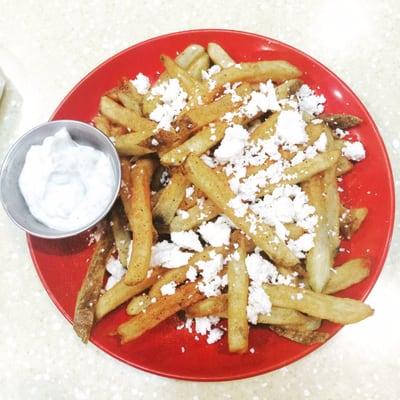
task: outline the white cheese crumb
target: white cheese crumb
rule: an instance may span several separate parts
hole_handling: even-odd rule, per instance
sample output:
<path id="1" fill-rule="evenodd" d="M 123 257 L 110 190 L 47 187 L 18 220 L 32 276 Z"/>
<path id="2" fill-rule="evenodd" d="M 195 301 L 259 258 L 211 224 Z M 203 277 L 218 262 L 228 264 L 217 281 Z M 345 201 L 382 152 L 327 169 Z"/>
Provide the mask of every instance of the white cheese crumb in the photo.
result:
<path id="1" fill-rule="evenodd" d="M 249 349 L 249 352 L 252 354 L 256 353 L 255 352 L 255 350 L 253 347 Z"/>
<path id="2" fill-rule="evenodd" d="M 191 282 L 194 282 L 197 278 L 197 269 L 195 267 L 191 266 L 190 265 L 186 274 L 186 278 Z"/>
<path id="3" fill-rule="evenodd" d="M 138 93 L 143 95 L 147 94 L 150 87 L 150 81 L 148 77 L 141 73 L 138 73 L 135 79 L 130 81 L 136 89 Z"/>
<path id="4" fill-rule="evenodd" d="M 289 150 L 292 151 L 297 149 L 295 146 L 298 144 L 303 144 L 307 142 L 308 138 L 305 128 L 306 124 L 302 117 L 301 113 L 294 110 L 284 110 L 279 114 L 276 126 L 276 136 L 281 144 Z"/>
<path id="5" fill-rule="evenodd" d="M 172 281 L 164 285 L 160 288 L 160 291 L 163 296 L 167 295 L 171 295 L 175 294 L 177 285 L 175 281 Z"/>
<path id="6" fill-rule="evenodd" d="M 160 96 L 161 103 L 157 104 L 157 107 L 150 113 L 149 118 L 158 123 L 157 128 L 159 129 L 170 130 L 172 122 L 175 118 L 182 110 L 186 106 L 188 95 L 182 88 L 179 83 L 178 79 L 173 78 L 159 84 L 151 90 L 151 94 Z"/>
<path id="7" fill-rule="evenodd" d="M 185 193 L 185 197 L 188 198 L 192 196 L 194 192 L 194 186 L 190 186 L 186 188 Z"/>
<path id="8" fill-rule="evenodd" d="M 341 139 L 345 138 L 348 134 L 350 132 L 340 129 L 341 128 L 336 128 L 335 131 L 335 135 L 340 139 Z"/>
<path id="9" fill-rule="evenodd" d="M 198 261 L 196 265 L 202 278 L 198 285 L 199 291 L 203 293 L 206 297 L 210 297 L 220 295 L 225 283 L 222 277 L 219 276 L 219 272 L 223 269 L 223 255 L 219 254 L 213 258 L 207 261 Z"/>
<path id="10" fill-rule="evenodd" d="M 359 161 L 363 160 L 366 156 L 366 154 L 365 149 L 362 143 L 358 141 L 354 142 L 345 141 L 342 150 L 342 154 L 348 159 L 354 161 Z"/>
<path id="11" fill-rule="evenodd" d="M 170 237 L 171 235 L 171 241 L 180 247 L 184 249 L 191 250 L 199 252 L 203 250 L 203 247 L 199 239 L 197 234 L 192 230 L 188 231 L 171 232 Z"/>
<path id="12" fill-rule="evenodd" d="M 107 262 L 106 267 L 107 272 L 110 274 L 109 278 L 108 278 L 105 286 L 105 290 L 109 290 L 110 289 L 123 278 L 126 273 L 126 269 L 124 268 L 119 260 L 120 259 L 115 259 L 114 257 L 110 257 Z"/>
<path id="13" fill-rule="evenodd" d="M 167 268 L 176 268 L 187 264 L 189 259 L 194 253 L 187 252 L 183 252 L 175 243 L 171 243 L 165 240 L 155 244 L 152 248 L 151 263 L 150 261 L 151 266 L 161 266 Z"/>
<path id="14" fill-rule="evenodd" d="M 225 245 L 229 245 L 229 241 L 230 237 L 231 229 L 230 225 L 226 223 L 225 219 L 220 217 L 214 222 L 203 223 L 198 230 L 203 239 L 211 245 L 215 247 L 219 247 Z"/>
<path id="15" fill-rule="evenodd" d="M 152 139 L 151 140 L 151 144 L 154 146 L 158 146 L 159 144 L 158 140 L 154 138 Z"/>
<path id="16" fill-rule="evenodd" d="M 224 333 L 221 329 L 217 328 L 214 328 L 210 330 L 210 331 L 207 338 L 207 342 L 208 344 L 212 344 L 215 343 L 221 339 Z"/>
<path id="17" fill-rule="evenodd" d="M 324 103 L 326 102 L 326 98 L 322 95 L 316 95 L 314 91 L 307 85 L 303 84 L 300 88 L 296 94 L 299 104 L 299 108 L 300 110 L 312 115 L 316 114 L 317 115 L 324 111 Z"/>
<path id="18" fill-rule="evenodd" d="M 190 216 L 188 212 L 184 210 L 177 210 L 177 215 L 183 219 L 184 219 L 184 220 L 189 218 L 189 216 Z"/>
<path id="19" fill-rule="evenodd" d="M 225 131 L 225 135 L 219 146 L 215 151 L 214 154 L 215 159 L 220 163 L 225 163 L 241 155 L 242 152 L 249 137 L 249 132 L 240 125 L 234 124 L 233 126 L 229 126 Z"/>

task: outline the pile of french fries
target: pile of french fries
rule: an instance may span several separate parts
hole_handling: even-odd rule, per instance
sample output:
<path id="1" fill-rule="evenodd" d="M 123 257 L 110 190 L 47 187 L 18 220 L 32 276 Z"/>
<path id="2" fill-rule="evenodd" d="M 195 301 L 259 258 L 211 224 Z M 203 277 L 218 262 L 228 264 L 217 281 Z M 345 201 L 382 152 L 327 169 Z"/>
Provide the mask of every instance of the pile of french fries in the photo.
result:
<path id="1" fill-rule="evenodd" d="M 230 352 L 242 353 L 248 350 L 249 323 L 246 312 L 249 290 L 249 279 L 245 258 L 257 248 L 265 259 L 271 261 L 283 276 L 297 276 L 291 285 L 264 283 L 263 288 L 272 305 L 270 313 L 258 316 L 257 325 L 266 325 L 278 335 L 303 344 L 308 344 L 325 341 L 329 335 L 318 330 L 323 320 L 344 324 L 355 323 L 373 314 L 373 309 L 359 301 L 333 295 L 359 282 L 369 276 L 370 264 L 369 259 L 354 259 L 334 268 L 334 260 L 342 239 L 350 239 L 367 216 L 367 208 L 347 209 L 340 202 L 337 179 L 352 169 L 353 164 L 341 155 L 341 141 L 334 135 L 334 128 L 349 129 L 362 122 L 358 117 L 343 114 L 319 115 L 317 123 L 310 121 L 316 117 L 302 113 L 311 145 L 324 131 L 327 136 L 327 150 L 287 169 L 284 180 L 264 186 L 257 196 L 261 198 L 283 184 L 301 185 L 318 217 L 314 238 L 314 246 L 301 261 L 276 234 L 273 227 L 260 221 L 255 222 L 250 208 L 240 217 L 229 205 L 235 195 L 222 168 L 212 168 L 203 161 L 202 155 L 211 154 L 221 141 L 229 124 L 223 117 L 228 113 L 237 111 L 253 90 L 257 90 L 259 84 L 272 79 L 278 100 L 291 99 L 302 84 L 300 70 L 285 61 L 262 61 L 237 64 L 220 45 L 209 42 L 207 49 L 197 44 L 190 45 L 174 59 L 161 55 L 165 70 L 152 87 L 175 77 L 188 96 L 187 105 L 174 120 L 170 130 L 157 129 L 157 123 L 148 117 L 157 106 L 159 99 L 150 93 L 141 95 L 129 79 L 122 79 L 121 84 L 103 95 L 100 100 L 99 113 L 93 120 L 94 125 L 113 140 L 121 159 L 122 183 L 119 199 L 108 217 L 98 228 L 99 239 L 77 299 L 74 326 L 79 336 L 86 342 L 95 323 L 124 303 L 130 319 L 115 328 L 123 343 L 130 342 L 178 312 L 184 312 L 187 318 L 196 318 L 214 316 L 227 320 L 227 338 Z M 229 245 L 218 247 L 206 246 L 190 258 L 187 265 L 171 268 L 151 265 L 152 245 L 169 237 L 170 233 L 195 229 L 205 222 L 214 220 L 221 215 L 226 216 L 234 226 Z M 200 278 L 194 281 L 187 280 L 187 271 L 201 261 L 207 261 L 218 255 L 228 258 L 223 272 L 228 276 L 228 285 L 219 296 L 207 297 L 199 289 Z M 279 112 L 259 112 L 253 119 L 237 113 L 233 122 L 247 128 L 252 125 L 251 140 L 266 139 L 274 133 Z M 109 290 L 103 291 L 107 260 L 117 255 L 127 274 Z M 221 67 L 221 71 L 214 74 L 212 87 L 202 79 L 202 72 L 214 65 Z M 299 226 L 287 224 L 290 238 L 297 239 L 303 232 Z M 234 101 L 233 94 L 223 94 L 225 84 L 235 84 L 239 100 Z M 177 286 L 173 294 L 163 295 L 161 288 L 173 282 Z M 271 164 L 250 166 L 246 174 L 251 175 Z M 191 196 L 186 196 L 186 190 L 191 184 L 195 187 Z M 167 173 L 170 178 L 167 185 L 159 183 Z M 290 157 L 285 150 L 279 149 L 283 157 Z M 229 257 L 235 250 L 237 257 Z"/>

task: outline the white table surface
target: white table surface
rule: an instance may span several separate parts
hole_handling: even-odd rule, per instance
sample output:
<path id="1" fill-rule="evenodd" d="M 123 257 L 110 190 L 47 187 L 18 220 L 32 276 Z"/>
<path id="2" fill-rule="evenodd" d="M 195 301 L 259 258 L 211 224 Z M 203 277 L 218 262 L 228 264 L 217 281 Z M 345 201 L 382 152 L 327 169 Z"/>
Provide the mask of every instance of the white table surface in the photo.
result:
<path id="1" fill-rule="evenodd" d="M 46 120 L 69 89 L 97 64 L 124 48 L 148 38 L 173 31 L 207 27 L 240 29 L 265 35 L 283 41 L 308 53 L 329 67 L 351 86 L 367 107 L 378 125 L 387 146 L 394 170 L 397 190 L 399 186 L 400 92 L 400 3 L 395 0 L 389 1 L 220 1 L 216 0 L 190 1 L 92 1 L 0 0 L 0 65 L 10 81 L 0 113 L 0 160 L 13 141 L 31 126 Z M 84 346 L 45 293 L 29 258 L 24 234 L 11 224 L 1 208 L 0 217 L 0 399 L 167 399 L 341 399 L 400 399 L 400 311 L 399 225 L 397 220 L 391 250 L 380 278 L 368 300 L 376 311 L 373 317 L 353 326 L 346 327 L 323 347 L 300 361 L 274 372 L 246 380 L 221 383 L 194 383 L 163 378 L 137 370 L 115 360 L 92 345 Z"/>

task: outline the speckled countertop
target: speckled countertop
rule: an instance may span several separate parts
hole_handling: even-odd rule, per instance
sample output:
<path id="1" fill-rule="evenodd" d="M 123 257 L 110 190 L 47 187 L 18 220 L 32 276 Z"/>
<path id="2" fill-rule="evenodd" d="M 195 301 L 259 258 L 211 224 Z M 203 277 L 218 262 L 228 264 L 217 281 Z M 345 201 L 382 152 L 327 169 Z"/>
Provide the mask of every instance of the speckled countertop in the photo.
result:
<path id="1" fill-rule="evenodd" d="M 13 141 L 32 125 L 46 120 L 69 89 L 97 64 L 125 47 L 151 37 L 178 30 L 213 27 L 241 29 L 276 38 L 309 53 L 333 70 L 351 86 L 367 107 L 378 125 L 386 143 L 394 169 L 397 189 L 400 181 L 400 55 L 398 48 L 400 41 L 400 5 L 397 0 L 376 2 L 372 1 L 229 1 L 207 0 L 194 2 L 174 0 L 142 1 L 92 1 L 0 0 L 0 66 L 10 80 L 0 113 L 0 160 Z M 374 317 L 344 329 L 318 351 L 295 363 L 272 373 L 240 381 L 221 383 L 195 383 L 172 380 L 148 374 L 127 366 L 108 356 L 92 345 L 84 347 L 46 294 L 35 272 L 28 254 L 24 234 L 10 223 L 1 208 L 0 218 L 0 399 L 7 399 L 158 399 L 302 399 L 400 399 L 400 341 L 399 337 L 400 277 L 397 254 L 400 246 L 399 224 L 397 220 L 391 251 L 382 274 L 367 302 L 377 310 Z"/>

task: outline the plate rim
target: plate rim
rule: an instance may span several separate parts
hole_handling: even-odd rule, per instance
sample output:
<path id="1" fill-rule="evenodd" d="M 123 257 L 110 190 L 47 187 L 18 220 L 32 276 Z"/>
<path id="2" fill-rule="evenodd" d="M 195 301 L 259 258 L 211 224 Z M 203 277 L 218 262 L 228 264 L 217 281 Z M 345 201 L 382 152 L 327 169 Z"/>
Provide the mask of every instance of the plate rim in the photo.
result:
<path id="1" fill-rule="evenodd" d="M 219 33 L 233 34 L 270 42 L 277 44 L 310 60 L 321 68 L 344 87 L 354 98 L 355 102 L 363 111 L 367 117 L 366 123 L 375 131 L 384 156 L 384 167 L 388 173 L 389 184 L 387 188 L 390 200 L 389 209 L 389 229 L 385 239 L 384 249 L 376 263 L 379 267 L 375 272 L 375 279 L 361 297 L 362 302 L 366 299 L 376 284 L 382 271 L 389 252 L 394 229 L 395 215 L 395 196 L 393 171 L 388 153 L 383 139 L 377 126 L 367 108 L 353 90 L 338 76 L 331 70 L 313 57 L 299 49 L 279 40 L 259 34 L 240 30 L 213 28 L 177 31 L 160 35 L 138 42 L 108 57 L 85 75 L 68 91 L 51 115 L 49 121 L 53 121 L 55 116 L 64 105 L 72 93 L 85 81 L 105 65 L 137 47 L 152 43 L 162 39 L 190 34 Z M 270 367 L 259 368 L 250 372 L 230 374 L 229 378 L 222 375 L 207 377 L 200 377 L 189 374 L 184 375 L 160 371 L 133 363 L 116 354 L 94 339 L 90 338 L 90 342 L 113 358 L 137 369 L 163 377 L 188 381 L 209 382 L 229 381 L 250 378 L 271 372 L 293 363 L 318 350 L 324 343 L 312 346 L 305 346 L 303 351 Z M 30 255 L 36 271 L 42 284 L 51 300 L 67 321 L 72 324 L 72 320 L 63 310 L 61 305 L 50 290 L 42 274 L 35 256 L 32 241 L 32 235 L 26 234 L 27 242 Z M 328 340 L 334 337 L 344 326 L 338 326 Z"/>

